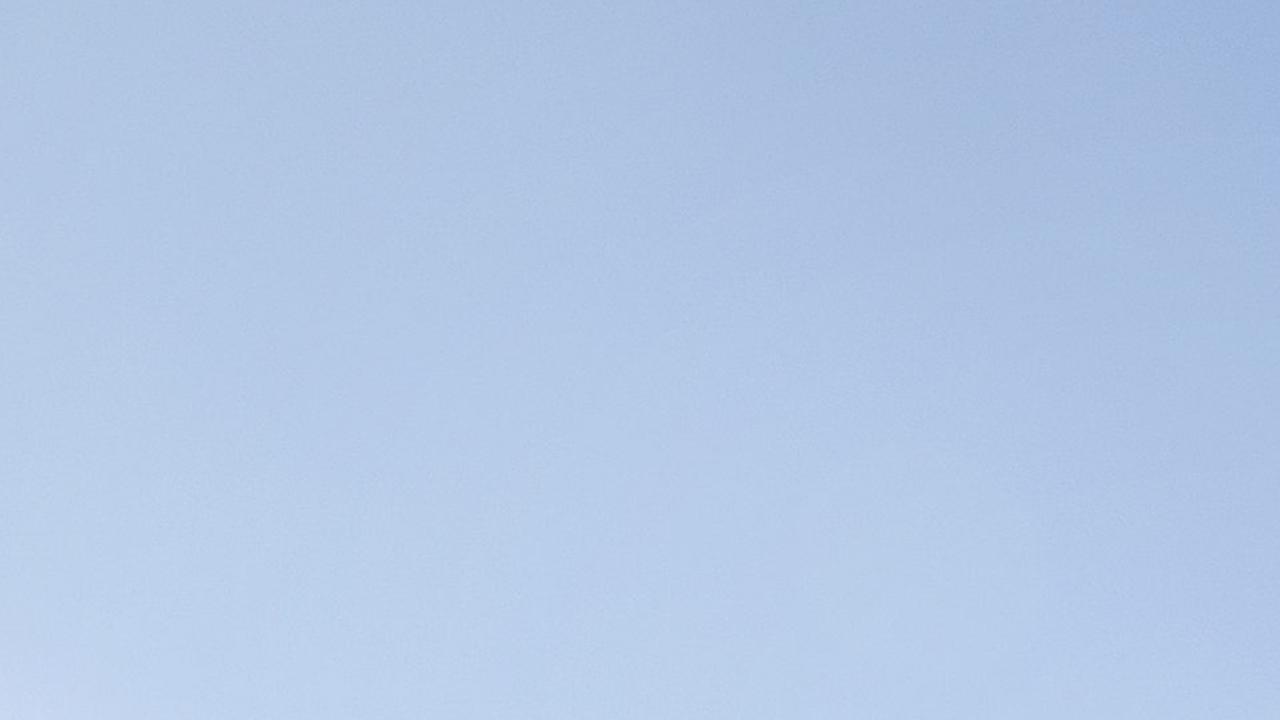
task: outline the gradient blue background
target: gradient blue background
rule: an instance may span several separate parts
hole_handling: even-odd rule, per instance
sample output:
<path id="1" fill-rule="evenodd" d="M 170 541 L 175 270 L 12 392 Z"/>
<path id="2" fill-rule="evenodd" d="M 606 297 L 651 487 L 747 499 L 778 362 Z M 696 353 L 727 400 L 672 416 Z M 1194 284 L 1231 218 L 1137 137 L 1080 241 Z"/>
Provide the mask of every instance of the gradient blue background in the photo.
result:
<path id="1" fill-rule="evenodd" d="M 1274 2 L 550 2 L 8 2 L 0 19 L 0 716 L 38 720 L 548 718 L 1009 718 L 1278 718 L 1280 713 L 1280 11 Z"/>

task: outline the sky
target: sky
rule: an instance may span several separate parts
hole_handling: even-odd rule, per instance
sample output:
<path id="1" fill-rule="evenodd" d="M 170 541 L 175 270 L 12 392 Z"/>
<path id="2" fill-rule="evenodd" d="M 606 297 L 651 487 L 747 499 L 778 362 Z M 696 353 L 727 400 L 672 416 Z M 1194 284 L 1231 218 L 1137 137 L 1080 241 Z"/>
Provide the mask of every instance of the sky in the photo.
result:
<path id="1" fill-rule="evenodd" d="M 620 2 L 92 2 L 7 0 L 0 15 L 0 716 L 36 720 L 641 719 L 904 718 L 1232 720 L 1280 716 L 1280 97 L 1280 7 L 1271 2 Z"/>

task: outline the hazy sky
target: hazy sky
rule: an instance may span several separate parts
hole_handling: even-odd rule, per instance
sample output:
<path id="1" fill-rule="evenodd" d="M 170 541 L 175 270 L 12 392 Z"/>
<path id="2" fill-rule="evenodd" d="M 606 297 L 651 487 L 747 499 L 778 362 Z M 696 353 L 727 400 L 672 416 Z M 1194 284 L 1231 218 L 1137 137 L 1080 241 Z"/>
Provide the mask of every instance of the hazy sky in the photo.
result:
<path id="1" fill-rule="evenodd" d="M 5 2 L 0 10 L 0 715 L 27 720 L 815 719 L 1245 719 L 1280 717 L 1280 5 L 1273 2 L 244 2 Z"/>

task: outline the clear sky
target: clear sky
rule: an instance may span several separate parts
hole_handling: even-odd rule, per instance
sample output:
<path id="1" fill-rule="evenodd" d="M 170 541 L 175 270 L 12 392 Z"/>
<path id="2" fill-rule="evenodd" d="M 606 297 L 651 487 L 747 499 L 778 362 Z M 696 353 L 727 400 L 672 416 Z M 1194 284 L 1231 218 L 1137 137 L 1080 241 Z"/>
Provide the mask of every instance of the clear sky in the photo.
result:
<path id="1" fill-rule="evenodd" d="M 7 0 L 0 9 L 0 716 L 24 720 L 819 719 L 1252 719 L 1280 717 L 1280 5 L 1273 2 L 247 2 L 76 2 Z"/>

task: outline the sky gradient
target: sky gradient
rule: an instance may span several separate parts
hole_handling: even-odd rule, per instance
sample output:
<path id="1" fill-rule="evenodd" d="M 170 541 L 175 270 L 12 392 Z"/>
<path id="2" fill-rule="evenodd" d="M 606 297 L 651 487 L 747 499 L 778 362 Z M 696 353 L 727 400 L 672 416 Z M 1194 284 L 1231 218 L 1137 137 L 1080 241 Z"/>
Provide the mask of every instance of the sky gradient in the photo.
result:
<path id="1" fill-rule="evenodd" d="M 314 2 L 9 2 L 0 22 L 0 716 L 36 720 L 658 719 L 895 718 L 1250 720 L 1280 716 L 1280 24 L 1275 2 Z"/>

